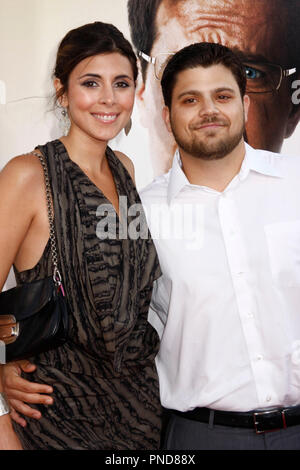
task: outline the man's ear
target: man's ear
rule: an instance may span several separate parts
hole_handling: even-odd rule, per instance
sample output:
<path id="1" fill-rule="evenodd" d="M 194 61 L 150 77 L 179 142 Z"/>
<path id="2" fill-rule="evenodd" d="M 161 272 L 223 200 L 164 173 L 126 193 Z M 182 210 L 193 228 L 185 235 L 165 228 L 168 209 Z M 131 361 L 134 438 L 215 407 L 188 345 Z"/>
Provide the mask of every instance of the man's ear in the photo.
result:
<path id="1" fill-rule="evenodd" d="M 145 88 L 145 84 L 144 82 L 140 60 L 137 61 L 138 69 L 138 74 L 136 86 L 136 102 L 140 119 L 139 118 L 140 123 L 143 127 L 147 128 L 147 111 L 145 108 L 144 96 Z"/>
<path id="2" fill-rule="evenodd" d="M 250 97 L 248 95 L 244 95 L 243 99 L 244 111 L 245 123 L 247 123 L 248 116 L 250 105 L 250 101 L 251 103 Z"/>
<path id="3" fill-rule="evenodd" d="M 60 95 L 61 90 L 63 86 L 61 83 L 60 79 L 56 78 L 55 78 L 53 83 L 56 91 L 56 96 L 59 97 L 58 100 L 60 105 L 63 107 L 67 108 L 68 106 L 68 100 L 66 92 L 64 94 Z"/>
<path id="4" fill-rule="evenodd" d="M 171 133 L 172 133 L 172 130 L 170 120 L 170 112 L 168 107 L 166 106 L 164 106 L 162 110 L 162 116 L 166 126 L 167 130 Z"/>
<path id="5" fill-rule="evenodd" d="M 140 119 L 140 122 L 143 127 L 148 128 L 147 123 L 149 118 L 149 114 L 145 108 L 144 95 L 145 89 L 145 85 L 140 72 L 137 80 L 136 93 L 136 102 Z"/>

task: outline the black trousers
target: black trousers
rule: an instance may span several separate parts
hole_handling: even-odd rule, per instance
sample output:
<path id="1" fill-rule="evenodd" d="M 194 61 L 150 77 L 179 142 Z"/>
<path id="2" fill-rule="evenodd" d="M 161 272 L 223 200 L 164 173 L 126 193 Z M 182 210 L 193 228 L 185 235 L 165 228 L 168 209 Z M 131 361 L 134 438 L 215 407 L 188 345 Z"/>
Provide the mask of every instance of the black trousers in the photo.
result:
<path id="1" fill-rule="evenodd" d="M 213 420 L 208 424 L 186 419 L 172 413 L 168 412 L 167 424 L 165 416 L 165 427 L 163 439 L 163 449 L 166 450 L 300 450 L 300 425 L 292 426 L 288 428 L 261 434 L 256 434 L 254 430 L 250 429 L 229 427 L 227 426 L 214 425 Z"/>

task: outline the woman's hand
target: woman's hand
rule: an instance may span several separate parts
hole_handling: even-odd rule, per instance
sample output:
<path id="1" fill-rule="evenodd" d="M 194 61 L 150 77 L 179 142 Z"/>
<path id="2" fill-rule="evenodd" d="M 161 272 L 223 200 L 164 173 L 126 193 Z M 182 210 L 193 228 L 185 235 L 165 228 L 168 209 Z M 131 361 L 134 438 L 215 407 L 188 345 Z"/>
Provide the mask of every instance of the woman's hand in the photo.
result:
<path id="1" fill-rule="evenodd" d="M 26 426 L 26 420 L 20 416 L 20 414 L 35 419 L 40 419 L 42 415 L 39 411 L 27 405 L 26 403 L 37 404 L 42 404 L 49 405 L 53 403 L 53 399 L 47 394 L 51 394 L 53 391 L 52 387 L 47 385 L 31 382 L 22 378 L 21 373 L 22 371 L 28 373 L 32 372 L 36 369 L 35 365 L 24 360 L 22 361 L 5 364 L 2 377 L 4 390 L 11 406 L 11 418 L 20 425 L 24 427 Z"/>

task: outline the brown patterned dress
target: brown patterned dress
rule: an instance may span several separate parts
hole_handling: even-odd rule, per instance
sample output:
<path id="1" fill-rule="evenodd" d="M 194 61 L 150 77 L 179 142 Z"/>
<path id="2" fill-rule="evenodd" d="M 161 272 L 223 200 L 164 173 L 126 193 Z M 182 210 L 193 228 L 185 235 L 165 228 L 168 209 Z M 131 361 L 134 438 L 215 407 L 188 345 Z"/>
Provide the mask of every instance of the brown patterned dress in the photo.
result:
<path id="1" fill-rule="evenodd" d="M 155 248 L 151 239 L 99 239 L 96 234 L 97 225 L 100 219 L 96 212 L 99 205 L 108 203 L 102 192 L 95 186 L 77 164 L 70 159 L 62 142 L 56 140 L 39 148 L 47 160 L 53 195 L 58 251 L 63 282 L 71 310 L 68 342 L 64 346 L 33 358 L 38 370 L 26 377 L 30 380 L 52 385 L 54 402 L 52 406 L 37 405 L 43 416 L 39 421 L 29 419 L 26 429 L 16 426 L 16 430 L 25 449 L 55 449 L 128 450 L 157 449 L 159 445 L 161 415 L 158 382 L 154 359 L 159 347 L 159 340 L 156 332 L 146 320 L 154 281 L 161 275 Z M 119 194 L 127 197 L 128 207 L 140 201 L 137 191 L 127 171 L 111 149 L 107 148 L 106 154 Z M 18 284 L 43 278 L 52 273 L 49 241 L 41 258 L 33 269 L 19 273 L 15 270 Z M 117 226 L 120 221 L 116 215 Z"/>

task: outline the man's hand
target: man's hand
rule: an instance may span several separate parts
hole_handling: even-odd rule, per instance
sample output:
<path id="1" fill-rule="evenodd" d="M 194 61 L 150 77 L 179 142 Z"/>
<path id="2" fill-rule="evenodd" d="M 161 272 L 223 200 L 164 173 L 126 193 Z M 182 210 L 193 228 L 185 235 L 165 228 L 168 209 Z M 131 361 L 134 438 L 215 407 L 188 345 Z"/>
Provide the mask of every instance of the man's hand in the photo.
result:
<path id="1" fill-rule="evenodd" d="M 28 373 L 33 372 L 36 368 L 36 366 L 24 360 L 17 362 L 6 364 L 3 368 L 3 382 L 4 390 L 11 406 L 11 418 L 20 425 L 24 427 L 26 426 L 26 420 L 20 416 L 20 414 L 35 419 L 41 419 L 41 412 L 31 407 L 25 403 L 38 404 L 44 404 L 49 405 L 53 403 L 53 399 L 48 394 L 52 393 L 53 391 L 52 387 L 47 385 L 35 383 L 26 380 L 21 377 L 21 371 Z"/>

